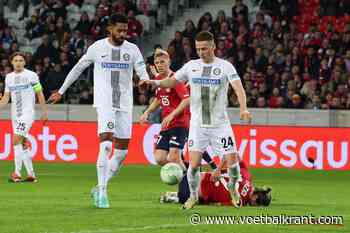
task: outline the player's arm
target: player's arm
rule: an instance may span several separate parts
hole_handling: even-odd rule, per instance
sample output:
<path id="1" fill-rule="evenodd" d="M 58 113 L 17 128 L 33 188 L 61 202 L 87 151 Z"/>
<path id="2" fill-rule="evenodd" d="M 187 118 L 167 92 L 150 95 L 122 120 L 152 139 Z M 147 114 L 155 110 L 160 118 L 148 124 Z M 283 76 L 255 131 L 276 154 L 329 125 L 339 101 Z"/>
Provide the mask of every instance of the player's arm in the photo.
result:
<path id="1" fill-rule="evenodd" d="M 178 80 L 179 81 L 185 82 L 188 81 L 187 70 L 187 64 L 189 63 L 186 63 L 181 69 L 176 72 L 174 76 L 169 77 L 165 79 L 159 80 L 151 80 L 140 82 L 140 85 L 142 85 L 145 83 L 162 87 L 163 88 L 174 88 L 176 85 Z"/>
<path id="2" fill-rule="evenodd" d="M 133 62 L 134 68 L 136 72 L 140 79 L 140 81 L 145 80 L 149 80 L 149 77 L 143 57 L 138 47 L 136 47 L 136 50 L 134 60 Z"/>
<path id="3" fill-rule="evenodd" d="M 48 103 L 56 103 L 60 101 L 62 97 L 62 96 L 66 91 L 79 77 L 87 67 L 91 65 L 94 61 L 94 57 L 93 50 L 90 46 L 87 52 L 78 62 L 72 69 L 68 74 L 63 84 L 59 90 L 59 91 L 51 95 L 48 100 Z"/>
<path id="4" fill-rule="evenodd" d="M 5 77 L 5 89 L 4 94 L 0 100 L 0 109 L 7 105 L 9 101 L 10 97 L 10 92 L 7 82 L 7 77 Z"/>
<path id="5" fill-rule="evenodd" d="M 141 116 L 140 119 L 140 123 L 143 124 L 148 122 L 148 118 L 150 113 L 154 112 L 160 105 L 160 101 L 156 98 L 154 98 L 154 99 L 147 109 L 145 111 Z"/>
<path id="6" fill-rule="evenodd" d="M 33 77 L 31 79 L 31 85 L 36 95 L 42 111 L 41 121 L 42 119 L 44 122 L 48 120 L 48 110 L 46 104 L 45 98 L 43 93 L 43 89 L 40 83 L 38 75 L 34 73 Z"/>
<path id="7" fill-rule="evenodd" d="M 42 113 L 42 115 L 41 120 L 46 121 L 48 120 L 48 111 L 44 95 L 42 90 L 41 90 L 37 92 L 36 93 L 38 99 L 38 103 L 39 102 Z"/>
<path id="8" fill-rule="evenodd" d="M 10 93 L 5 91 L 3 96 L 0 101 L 0 109 L 7 105 L 9 101 L 10 97 Z"/>
<path id="9" fill-rule="evenodd" d="M 229 64 L 226 69 L 227 69 L 226 73 L 229 81 L 237 96 L 240 106 L 240 117 L 243 121 L 244 120 L 250 121 L 251 119 L 252 118 L 250 113 L 247 108 L 246 95 L 246 94 L 239 76 L 236 71 L 232 64 Z"/>
<path id="10" fill-rule="evenodd" d="M 184 84 L 180 84 L 175 87 L 175 90 L 177 94 L 182 100 L 175 110 L 173 110 L 167 117 L 163 119 L 162 124 L 163 127 L 167 127 L 174 118 L 180 114 L 189 106 L 190 102 L 189 94 L 187 89 L 185 85 Z"/>
<path id="11" fill-rule="evenodd" d="M 180 114 L 184 111 L 186 107 L 188 107 L 190 103 L 190 100 L 187 96 L 187 98 L 182 100 L 176 109 L 173 110 L 167 117 L 163 119 L 162 123 L 162 127 L 167 127 L 170 123 L 176 116 Z"/>

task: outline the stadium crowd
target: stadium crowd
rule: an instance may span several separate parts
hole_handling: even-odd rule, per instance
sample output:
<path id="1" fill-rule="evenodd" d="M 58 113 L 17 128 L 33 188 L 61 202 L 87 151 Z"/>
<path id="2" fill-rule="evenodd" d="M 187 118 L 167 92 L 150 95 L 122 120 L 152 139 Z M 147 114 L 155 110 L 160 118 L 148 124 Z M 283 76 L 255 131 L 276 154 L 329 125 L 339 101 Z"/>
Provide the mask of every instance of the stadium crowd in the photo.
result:
<path id="1" fill-rule="evenodd" d="M 216 56 L 228 60 L 233 63 L 243 81 L 247 94 L 248 107 L 328 109 L 350 109 L 350 1 L 344 0 L 263 0 L 257 13 L 252 14 L 242 0 L 235 0 L 232 9 L 232 13 L 226 16 L 225 11 L 219 11 L 215 18 L 208 12 L 203 15 L 198 22 L 188 20 L 183 29 L 176 32 L 174 38 L 167 48 L 172 60 L 171 68 L 175 71 L 188 61 L 197 57 L 194 39 L 197 32 L 205 30 L 214 33 L 217 43 Z M 86 50 L 89 45 L 105 35 L 106 19 L 111 12 L 122 12 L 128 15 L 129 19 L 128 39 L 140 45 L 144 29 L 142 23 L 134 16 L 140 14 L 155 18 L 158 29 L 175 17 L 170 13 L 165 14 L 165 21 L 156 9 L 172 1 L 158 1 L 158 6 L 152 8 L 149 0 L 119 0 L 115 1 L 103 0 L 31 0 L 29 4 L 34 6 L 33 14 L 28 16 L 28 7 L 23 7 L 22 21 L 27 19 L 25 37 L 29 40 L 40 38 L 41 43 L 33 54 L 27 53 L 28 67 L 38 73 L 45 92 L 46 97 L 59 88 L 69 71 Z M 7 57 L 13 52 L 19 50 L 18 38 L 0 11 L 0 94 L 4 88 L 3 81 L 5 76 L 11 69 Z M 87 78 L 81 78 L 63 101 L 69 103 L 92 104 L 91 74 L 92 70 L 88 69 L 84 74 Z M 135 104 L 147 105 L 153 94 L 151 88 L 139 88 L 135 81 L 134 90 Z M 67 16 L 67 11 L 73 7 L 81 8 L 80 19 L 72 28 Z M 238 106 L 237 98 L 230 89 L 228 98 L 230 106 Z M 86 10 L 87 1 L 96 8 L 90 12 Z M 146 62 L 152 65 L 152 57 L 148 57 Z M 24 1 L 19 1 L 28 4 L 28 0 Z"/>

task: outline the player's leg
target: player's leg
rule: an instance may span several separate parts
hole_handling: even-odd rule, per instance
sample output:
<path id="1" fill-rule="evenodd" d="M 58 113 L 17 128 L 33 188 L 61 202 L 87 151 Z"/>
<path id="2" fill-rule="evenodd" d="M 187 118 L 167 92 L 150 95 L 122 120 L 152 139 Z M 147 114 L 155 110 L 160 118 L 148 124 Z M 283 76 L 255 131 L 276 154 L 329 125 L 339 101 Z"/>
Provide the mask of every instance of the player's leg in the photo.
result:
<path id="1" fill-rule="evenodd" d="M 212 168 L 211 169 L 215 170 L 217 167 L 215 163 L 212 159 L 207 151 L 204 151 L 202 155 L 204 162 L 205 160 L 207 164 L 210 164 L 208 165 Z"/>
<path id="2" fill-rule="evenodd" d="M 126 157 L 128 151 L 128 147 L 132 132 L 132 113 L 126 112 L 117 111 L 115 114 L 116 127 L 114 131 L 113 137 L 114 147 L 114 152 L 108 162 L 108 168 L 107 183 L 111 178 L 119 173 L 122 164 Z"/>
<path id="3" fill-rule="evenodd" d="M 232 198 L 232 202 L 235 207 L 240 207 L 240 203 L 241 203 L 239 194 L 238 189 L 238 183 L 241 178 L 240 172 L 239 161 L 239 155 L 236 146 L 235 138 L 232 129 L 230 125 L 216 128 L 210 130 L 211 139 L 210 143 L 215 153 L 221 156 L 222 159 L 226 160 L 227 167 L 228 171 L 229 179 L 228 187 Z"/>
<path id="4" fill-rule="evenodd" d="M 154 154 L 156 163 L 161 166 L 166 165 L 164 164 L 168 163 L 168 159 L 167 159 L 169 151 L 169 136 L 168 131 L 161 131 L 158 137 L 156 144 L 155 152 Z"/>
<path id="5" fill-rule="evenodd" d="M 97 207 L 102 208 L 108 208 L 109 206 L 107 195 L 107 186 L 108 162 L 108 157 L 112 150 L 112 146 L 113 134 L 115 127 L 114 113 L 110 110 L 108 110 L 97 108 L 98 122 L 99 147 L 98 159 L 96 164 L 97 172 L 97 179 L 98 183 L 97 190 L 92 191 L 92 195 L 94 199 L 94 203 Z"/>
<path id="6" fill-rule="evenodd" d="M 23 120 L 25 119 L 17 119 L 12 121 L 12 125 L 14 134 L 13 138 L 14 152 L 15 172 L 11 174 L 11 178 L 10 180 L 14 182 L 18 182 L 21 181 L 21 176 L 20 171 L 21 173 L 22 163 L 26 161 L 23 145 L 31 127 L 33 120 L 29 119 Z M 25 162 L 25 165 L 27 168 L 26 164 Z"/>
<path id="7" fill-rule="evenodd" d="M 13 137 L 14 156 L 15 171 L 11 174 L 10 181 L 15 182 L 20 182 L 22 178 L 21 177 L 21 173 L 23 158 L 23 145 L 22 147 L 23 136 L 16 134 L 14 134 Z"/>
<path id="8" fill-rule="evenodd" d="M 189 209 L 194 207 L 194 205 L 198 203 L 198 199 L 199 194 L 198 194 L 200 182 L 200 167 L 202 156 L 203 150 L 204 152 L 210 142 L 206 136 L 206 129 L 198 127 L 197 128 L 191 127 L 190 130 L 188 143 L 189 149 L 190 163 L 189 167 L 187 171 L 187 176 L 190 192 L 190 197 L 185 203 L 183 209 Z"/>
<path id="9" fill-rule="evenodd" d="M 29 132 L 33 123 L 33 119 L 32 118 L 28 118 L 28 119 L 23 120 L 24 127 L 20 129 L 23 129 L 21 133 L 22 133 L 23 138 L 22 143 L 22 150 L 23 148 L 22 156 L 23 162 L 25 166 L 27 173 L 27 178 L 24 180 L 27 182 L 37 182 L 37 180 L 35 176 L 32 160 L 32 158 L 29 152 L 29 148 L 30 144 L 28 139 L 27 138 L 29 134 Z"/>
<path id="10" fill-rule="evenodd" d="M 37 182 L 37 179 L 34 170 L 33 165 L 32 158 L 29 151 L 30 145 L 30 143 L 28 139 L 26 138 L 24 138 L 23 143 L 23 160 L 27 173 L 27 178 L 24 180 L 27 182 Z"/>
<path id="11" fill-rule="evenodd" d="M 185 128 L 175 128 L 170 130 L 169 147 L 168 161 L 171 162 L 177 163 L 182 167 L 184 171 L 186 171 L 186 167 L 183 162 L 182 157 L 182 152 L 184 148 L 187 138 L 187 129 Z"/>

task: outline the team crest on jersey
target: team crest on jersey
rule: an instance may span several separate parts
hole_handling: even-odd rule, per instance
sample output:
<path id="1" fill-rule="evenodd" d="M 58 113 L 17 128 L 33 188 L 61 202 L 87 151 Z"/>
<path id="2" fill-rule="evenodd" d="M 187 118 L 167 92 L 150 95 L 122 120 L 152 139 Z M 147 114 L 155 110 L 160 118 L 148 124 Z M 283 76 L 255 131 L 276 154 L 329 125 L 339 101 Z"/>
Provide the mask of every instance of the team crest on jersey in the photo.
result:
<path id="1" fill-rule="evenodd" d="M 214 74 L 216 75 L 220 75 L 221 73 L 221 69 L 219 68 L 215 68 L 213 71 Z"/>
<path id="2" fill-rule="evenodd" d="M 112 122 L 108 122 L 107 125 L 108 128 L 110 129 L 114 129 L 114 123 Z"/>
<path id="3" fill-rule="evenodd" d="M 123 59 L 126 61 L 129 61 L 130 59 L 130 55 L 128 53 L 124 53 L 123 55 Z"/>
<path id="4" fill-rule="evenodd" d="M 193 146 L 194 142 L 191 138 L 189 141 L 188 139 L 188 146 L 191 147 Z"/>
<path id="5" fill-rule="evenodd" d="M 171 88 L 166 88 L 166 92 L 169 93 L 171 92 Z"/>

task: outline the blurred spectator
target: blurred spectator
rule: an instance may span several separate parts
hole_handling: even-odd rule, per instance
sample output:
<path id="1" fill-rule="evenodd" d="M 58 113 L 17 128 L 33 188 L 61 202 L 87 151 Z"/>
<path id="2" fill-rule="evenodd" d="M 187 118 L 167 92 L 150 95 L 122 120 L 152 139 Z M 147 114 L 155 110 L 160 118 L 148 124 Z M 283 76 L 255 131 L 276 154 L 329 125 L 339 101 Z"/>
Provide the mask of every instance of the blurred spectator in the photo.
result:
<path id="1" fill-rule="evenodd" d="M 49 40 L 49 36 L 48 34 L 44 34 L 41 39 L 42 41 L 42 42 L 35 53 L 34 54 L 34 60 L 40 60 L 44 58 L 45 57 L 52 57 L 54 61 L 56 61 L 58 57 L 58 53 L 57 50 L 52 44 Z"/>
<path id="2" fill-rule="evenodd" d="M 133 10 L 129 10 L 128 15 L 128 30 L 127 34 L 128 38 L 129 41 L 134 43 L 140 46 L 141 42 L 141 40 L 140 39 L 143 32 L 143 26 L 140 21 L 135 18 L 135 15 Z"/>
<path id="3" fill-rule="evenodd" d="M 83 12 L 80 18 L 80 20 L 75 28 L 76 31 L 80 31 L 82 34 L 87 35 L 90 33 L 91 29 L 91 23 L 89 19 L 89 15 L 85 12 Z"/>
<path id="4" fill-rule="evenodd" d="M 232 8 L 232 16 L 235 20 L 237 18 L 239 14 L 242 14 L 245 20 L 249 19 L 248 18 L 248 8 L 243 2 L 243 0 L 236 0 L 235 3 L 235 4 Z"/>

